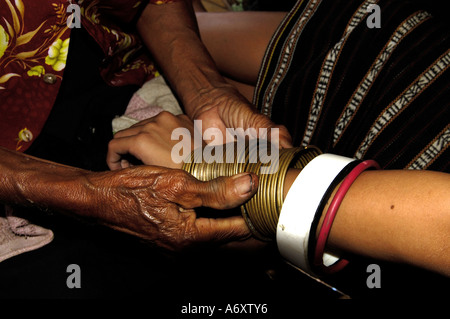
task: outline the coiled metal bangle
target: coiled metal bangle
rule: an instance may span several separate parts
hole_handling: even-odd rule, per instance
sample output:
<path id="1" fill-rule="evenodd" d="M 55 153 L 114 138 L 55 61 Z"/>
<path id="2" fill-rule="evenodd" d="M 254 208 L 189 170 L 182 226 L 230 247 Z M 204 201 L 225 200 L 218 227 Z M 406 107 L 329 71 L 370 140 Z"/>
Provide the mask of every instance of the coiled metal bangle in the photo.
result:
<path id="1" fill-rule="evenodd" d="M 219 146 L 207 146 L 203 149 L 194 150 L 183 164 L 183 170 L 191 174 L 199 180 L 206 181 L 222 176 L 231 176 L 245 172 L 255 173 L 259 178 L 259 185 L 257 193 L 241 207 L 242 215 L 253 235 L 259 239 L 267 241 L 274 240 L 278 221 L 284 199 L 284 185 L 287 172 L 289 168 L 302 169 L 313 159 L 322 153 L 318 148 L 312 146 L 278 150 L 277 162 L 268 164 L 268 159 L 273 159 L 273 154 L 263 157 L 254 155 L 261 155 L 260 147 L 270 147 L 270 143 L 254 140 L 246 143 L 232 143 Z M 277 168 L 274 172 L 262 173 L 262 168 L 267 170 L 270 165 Z M 216 152 L 211 156 L 207 155 Z"/>

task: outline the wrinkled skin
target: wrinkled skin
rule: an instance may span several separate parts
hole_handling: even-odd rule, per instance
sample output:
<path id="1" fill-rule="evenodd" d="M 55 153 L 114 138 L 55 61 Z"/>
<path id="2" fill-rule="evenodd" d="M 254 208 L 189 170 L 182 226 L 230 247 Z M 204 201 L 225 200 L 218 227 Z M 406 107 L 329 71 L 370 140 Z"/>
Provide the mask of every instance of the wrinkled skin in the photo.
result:
<path id="1" fill-rule="evenodd" d="M 257 177 L 246 173 L 230 178 L 221 178 L 208 182 L 202 182 L 183 171 L 151 166 L 139 166 L 110 172 L 98 173 L 93 173 L 86 176 L 85 188 L 88 192 L 87 202 L 91 204 L 89 210 L 106 224 L 115 229 L 134 235 L 151 242 L 158 246 L 171 250 L 178 251 L 201 244 L 223 244 L 234 241 L 242 241 L 250 238 L 250 233 L 242 217 L 238 216 L 224 218 L 220 218 L 220 211 L 217 211 L 217 218 L 197 218 L 194 208 L 202 206 L 209 207 L 219 210 L 236 207 L 244 203 L 257 191 Z"/>
<path id="2" fill-rule="evenodd" d="M 0 147 L 0 169 L 2 180 L 0 191 L 0 202 L 6 204 L 38 207 L 45 210 L 60 211 L 83 218 L 87 218 L 117 230 L 137 236 L 155 245 L 169 250 L 178 251 L 191 247 L 214 244 L 218 246 L 233 243 L 246 243 L 251 236 L 243 218 L 237 215 L 233 217 L 222 218 L 221 210 L 240 206 L 254 195 L 258 186 L 258 179 L 256 175 L 244 173 L 233 177 L 221 178 L 207 182 L 201 182 L 183 170 L 144 165 L 111 171 L 94 172 L 58 164 L 6 149 Z M 216 209 L 212 218 L 198 217 L 193 209 L 202 206 Z"/>
<path id="3" fill-rule="evenodd" d="M 275 127 L 280 128 L 280 147 L 291 147 L 291 138 L 286 128 L 275 124 L 266 116 L 261 114 L 238 89 L 227 81 L 219 71 L 216 63 L 202 40 L 198 22 L 190 2 L 180 1 L 169 5 L 155 6 L 147 6 L 138 20 L 137 29 L 147 47 L 152 54 L 169 84 L 178 97 L 186 115 L 192 120 L 202 120 L 203 131 L 209 128 L 219 128 L 225 135 L 225 128 L 231 128 L 254 129 Z M 262 51 L 266 49 L 266 44 L 262 44 Z M 273 31 L 269 31 L 268 41 Z"/>
<path id="4" fill-rule="evenodd" d="M 191 134 L 191 146 L 193 146 L 194 126 L 192 121 L 185 115 L 176 116 L 164 111 L 156 116 L 138 123 L 128 129 L 118 132 L 110 143 L 107 158 L 108 166 L 117 172 L 121 178 L 125 178 L 125 183 L 132 192 L 128 191 L 124 194 L 119 194 L 119 197 L 125 196 L 127 201 L 117 199 L 118 206 L 132 207 L 137 203 L 138 209 L 132 214 L 143 218 L 146 222 L 134 222 L 136 226 L 145 228 L 130 231 L 150 235 L 149 239 L 158 245 L 173 249 L 177 249 L 190 246 L 200 242 L 205 244 L 239 242 L 241 247 L 260 243 L 255 239 L 247 240 L 251 235 L 242 217 L 238 216 L 219 219 L 196 218 L 194 208 L 204 206 L 220 210 L 238 207 L 255 194 L 258 186 L 258 179 L 256 175 L 247 175 L 241 176 L 243 182 L 248 184 L 240 193 L 233 184 L 239 176 L 230 178 L 220 178 L 207 183 L 199 181 L 192 176 L 178 169 L 182 167 L 182 163 L 176 163 L 172 161 L 171 154 L 172 148 L 178 141 L 171 141 L 171 134 L 175 128 L 187 128 Z M 145 165 L 157 165 L 176 169 L 172 171 L 162 167 L 136 166 L 133 169 L 139 169 L 139 174 L 149 174 L 144 180 L 136 178 L 135 171 L 126 169 L 133 166 L 122 156 L 131 154 Z M 125 221 L 120 219 L 115 225 L 124 225 Z M 217 217 L 220 217 L 220 211 L 216 211 Z M 124 173 L 132 175 L 123 177 Z M 109 190 L 116 188 L 108 186 Z M 143 182 L 143 186 L 136 186 Z"/>
<path id="5" fill-rule="evenodd" d="M 200 94 L 197 95 L 193 104 L 196 105 L 189 118 L 196 120 L 201 120 L 203 130 L 210 128 L 217 128 L 224 132 L 228 128 L 242 128 L 244 131 L 250 128 L 254 129 L 259 133 L 260 128 L 268 129 L 275 128 L 279 128 L 279 146 L 282 148 L 288 148 L 292 147 L 292 139 L 286 127 L 282 125 L 277 125 L 267 116 L 262 114 L 242 96 L 230 89 L 229 91 L 225 90 L 220 93 L 213 94 L 213 98 L 209 97 L 205 98 Z M 265 138 L 267 136 L 257 136 Z"/>

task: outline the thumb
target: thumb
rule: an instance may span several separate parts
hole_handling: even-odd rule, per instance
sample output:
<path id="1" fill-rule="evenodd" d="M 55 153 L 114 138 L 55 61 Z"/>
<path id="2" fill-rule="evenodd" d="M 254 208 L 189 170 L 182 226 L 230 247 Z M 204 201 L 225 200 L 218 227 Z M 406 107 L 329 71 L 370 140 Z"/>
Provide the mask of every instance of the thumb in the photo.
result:
<path id="1" fill-rule="evenodd" d="M 222 210 L 236 207 L 242 205 L 252 197 L 256 193 L 258 186 L 258 176 L 252 173 L 243 173 L 230 177 L 220 177 L 207 182 L 202 182 L 198 184 L 198 197 L 201 201 L 201 206 Z"/>

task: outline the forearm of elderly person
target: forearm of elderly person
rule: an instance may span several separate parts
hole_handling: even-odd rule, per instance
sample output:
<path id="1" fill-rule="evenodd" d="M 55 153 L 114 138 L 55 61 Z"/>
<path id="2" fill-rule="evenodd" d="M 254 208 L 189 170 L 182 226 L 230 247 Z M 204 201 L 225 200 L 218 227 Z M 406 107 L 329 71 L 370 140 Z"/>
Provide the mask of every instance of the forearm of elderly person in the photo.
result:
<path id="1" fill-rule="evenodd" d="M 221 218 L 219 210 L 241 205 L 255 193 L 257 186 L 257 177 L 250 174 L 244 174 L 231 178 L 220 178 L 211 182 L 201 182 L 181 170 L 175 170 L 159 167 L 145 166 L 106 172 L 92 172 L 45 161 L 2 148 L 0 148 L 0 173 L 2 182 L 0 186 L 0 202 L 13 205 L 21 205 L 38 207 L 42 209 L 68 213 L 95 221 L 115 229 L 144 239 L 158 246 L 171 250 L 179 250 L 204 243 L 222 244 L 251 237 L 242 218 Z M 217 219 L 197 218 L 194 208 L 204 206 L 217 209 Z"/>
<path id="2" fill-rule="evenodd" d="M 245 130 L 249 128 L 276 128 L 280 130 L 279 139 L 280 145 L 284 147 L 291 147 L 291 138 L 286 128 L 275 124 L 266 116 L 259 113 L 241 93 L 222 76 L 210 54 L 200 38 L 197 22 L 190 1 L 181 1 L 160 5 L 148 4 L 137 22 L 137 28 L 144 42 L 172 87 L 179 98 L 186 114 L 193 120 L 203 120 L 203 130 L 213 127 L 225 132 L 226 128 L 241 128 Z"/>
<path id="3" fill-rule="evenodd" d="M 150 4 L 146 7 L 137 23 L 138 31 L 160 67 L 180 97 L 182 103 L 188 115 L 193 115 L 198 107 L 199 95 L 203 96 L 205 104 L 227 91 L 231 96 L 239 96 L 237 90 L 225 81 L 218 71 L 216 66 L 200 39 L 198 27 L 190 1 L 179 0 L 174 2 L 161 5 Z"/>

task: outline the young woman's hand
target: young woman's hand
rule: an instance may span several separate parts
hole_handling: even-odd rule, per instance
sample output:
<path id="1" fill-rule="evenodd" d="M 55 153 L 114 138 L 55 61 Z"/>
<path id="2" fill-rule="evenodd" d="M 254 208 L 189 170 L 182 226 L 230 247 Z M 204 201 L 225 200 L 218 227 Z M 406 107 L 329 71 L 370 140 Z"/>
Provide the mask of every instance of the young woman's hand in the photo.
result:
<path id="1" fill-rule="evenodd" d="M 163 111 L 155 117 L 142 121 L 129 128 L 115 134 L 114 139 L 110 141 L 108 149 L 107 159 L 107 163 L 111 170 L 130 167 L 129 154 L 146 165 L 154 165 L 172 168 L 181 168 L 183 164 L 178 161 L 174 161 L 172 154 L 173 147 L 182 141 L 176 140 L 172 140 L 172 133 L 177 129 L 181 129 L 184 133 L 182 142 L 186 143 L 186 152 L 192 150 L 194 146 L 194 123 L 185 115 L 181 115 L 175 116 L 168 112 Z"/>

